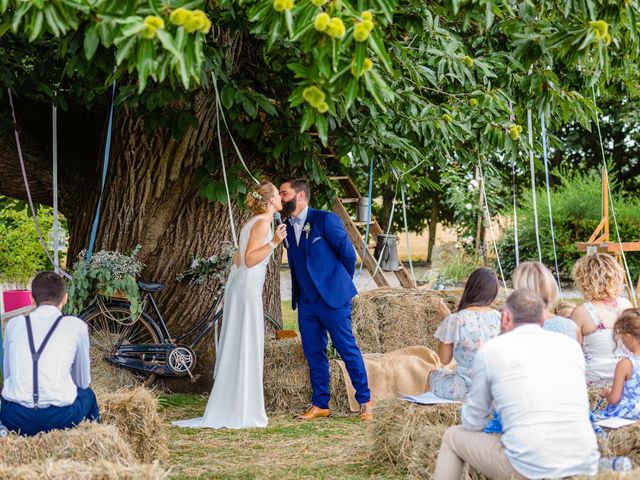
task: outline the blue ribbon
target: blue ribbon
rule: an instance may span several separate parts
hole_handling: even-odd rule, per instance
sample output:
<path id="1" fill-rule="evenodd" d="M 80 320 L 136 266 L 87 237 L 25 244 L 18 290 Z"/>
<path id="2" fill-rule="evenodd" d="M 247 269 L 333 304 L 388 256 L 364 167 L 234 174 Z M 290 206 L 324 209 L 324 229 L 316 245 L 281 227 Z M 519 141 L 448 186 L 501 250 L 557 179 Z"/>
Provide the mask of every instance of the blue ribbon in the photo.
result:
<path id="1" fill-rule="evenodd" d="M 546 183 L 546 188 L 548 204 L 551 235 L 555 267 L 557 280 L 561 299 L 563 298 L 563 294 L 560 279 L 558 265 L 554 230 L 550 191 L 550 184 L 548 164 L 548 154 L 546 125 L 544 112 L 542 112 L 541 117 L 542 139 L 545 175 Z"/>
<path id="2" fill-rule="evenodd" d="M 109 162 L 112 136 L 113 117 L 115 98 L 116 82 L 114 81 L 112 88 L 112 99 L 111 103 L 105 149 L 104 151 L 103 168 L 101 186 L 101 190 L 96 210 L 94 221 L 92 228 L 89 245 L 85 262 L 85 267 L 88 265 L 92 255 L 95 243 L 100 217 L 102 197 L 104 192 Z"/>

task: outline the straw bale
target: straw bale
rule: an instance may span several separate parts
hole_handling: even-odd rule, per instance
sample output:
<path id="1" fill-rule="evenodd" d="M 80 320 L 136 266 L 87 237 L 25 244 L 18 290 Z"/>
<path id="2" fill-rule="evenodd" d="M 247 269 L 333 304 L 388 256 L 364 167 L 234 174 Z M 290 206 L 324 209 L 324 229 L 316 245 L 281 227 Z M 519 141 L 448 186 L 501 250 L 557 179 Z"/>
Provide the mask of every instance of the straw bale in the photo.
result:
<path id="1" fill-rule="evenodd" d="M 103 394 L 98 397 L 102 422 L 116 426 L 124 438 L 130 444 L 137 459 L 142 462 L 150 462 L 157 459 L 165 459 L 168 455 L 168 439 L 166 431 L 163 425 L 163 419 L 158 412 L 158 401 L 151 391 L 143 387 L 138 387 L 132 390 L 122 390 L 107 394 Z"/>
<path id="2" fill-rule="evenodd" d="M 362 352 L 384 353 L 411 346 L 421 345 L 436 350 L 439 342 L 433 336 L 442 319 L 438 307 L 439 299 L 443 299 L 449 308 L 455 311 L 463 290 L 454 290 L 436 291 L 424 289 L 381 288 L 363 292 L 354 298 L 352 317 L 354 334 Z M 500 309 L 504 301 L 504 292 L 501 292 L 493 306 Z"/>
<path id="3" fill-rule="evenodd" d="M 427 430 L 431 433 L 445 429 L 449 426 L 458 424 L 460 404 L 448 404 L 433 406 L 423 406 L 400 400 L 393 399 L 378 403 L 374 409 L 374 419 L 369 433 L 373 436 L 371 456 L 374 463 L 379 464 L 391 464 L 402 471 L 406 471 L 413 453 L 416 438 L 423 430 Z"/>
<path id="4" fill-rule="evenodd" d="M 636 423 L 619 429 L 607 430 L 608 436 L 606 439 L 598 437 L 598 442 L 600 450 L 602 456 L 610 457 L 617 456 L 626 456 L 630 458 L 634 465 L 640 465 L 640 424 Z"/>
<path id="5" fill-rule="evenodd" d="M 100 332 L 92 335 L 92 346 L 90 353 L 92 388 L 99 397 L 101 393 L 107 392 L 111 392 L 125 388 L 134 388 L 144 382 L 146 378 L 138 375 L 127 369 L 111 364 L 104 359 L 104 352 L 101 348 L 96 348 L 94 344 L 108 345 L 108 340 L 104 332 Z"/>
<path id="6" fill-rule="evenodd" d="M 265 344 L 264 383 L 265 406 L 267 411 L 298 414 L 305 411 L 310 406 L 312 395 L 308 365 L 303 352 L 300 338 L 288 338 L 279 340 L 269 340 Z M 335 359 L 330 359 L 330 388 L 331 396 L 330 407 L 334 413 L 349 413 L 349 407 L 346 386 L 339 365 Z"/>
<path id="7" fill-rule="evenodd" d="M 264 376 L 264 387 L 265 407 L 268 412 L 283 412 L 294 413 L 304 411 L 310 402 L 312 394 L 308 366 L 302 348 L 301 342 L 299 338 L 278 340 L 270 340 L 265 343 Z"/>
<path id="8" fill-rule="evenodd" d="M 168 478 L 168 472 L 161 468 L 158 463 L 123 465 L 102 460 L 91 463 L 86 463 L 68 460 L 47 460 L 43 463 L 37 462 L 24 465 L 15 466 L 0 464 L 0 477 L 4 480 L 162 480 Z"/>
<path id="9" fill-rule="evenodd" d="M 47 459 L 56 460 L 69 460 L 85 462 L 107 461 L 125 465 L 135 464 L 133 454 L 129 445 L 123 438 L 117 428 L 112 425 L 98 424 L 94 422 L 84 422 L 77 427 L 67 430 L 57 430 L 46 433 L 42 433 L 32 437 L 23 437 L 12 433 L 7 438 L 0 438 L 0 463 L 10 466 L 38 462 L 43 462 Z"/>
<path id="10" fill-rule="evenodd" d="M 435 467 L 443 436 L 448 426 L 440 425 L 423 427 L 417 434 L 414 440 L 413 449 L 407 466 L 409 477 L 416 480 L 429 480 L 433 478 Z M 487 480 L 486 477 L 467 465 L 465 465 L 463 480 Z"/>

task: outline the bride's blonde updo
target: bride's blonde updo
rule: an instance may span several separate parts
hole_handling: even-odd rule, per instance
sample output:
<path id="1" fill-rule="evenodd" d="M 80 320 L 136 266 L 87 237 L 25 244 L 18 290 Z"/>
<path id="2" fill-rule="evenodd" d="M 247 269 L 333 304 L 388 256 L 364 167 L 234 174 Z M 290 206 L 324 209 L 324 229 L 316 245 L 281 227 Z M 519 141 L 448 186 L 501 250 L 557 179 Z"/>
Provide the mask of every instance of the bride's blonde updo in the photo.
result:
<path id="1" fill-rule="evenodd" d="M 264 181 L 259 184 L 253 186 L 247 196 L 246 204 L 255 215 L 264 214 L 268 209 L 268 200 L 274 196 L 274 192 L 277 188 L 270 182 Z"/>

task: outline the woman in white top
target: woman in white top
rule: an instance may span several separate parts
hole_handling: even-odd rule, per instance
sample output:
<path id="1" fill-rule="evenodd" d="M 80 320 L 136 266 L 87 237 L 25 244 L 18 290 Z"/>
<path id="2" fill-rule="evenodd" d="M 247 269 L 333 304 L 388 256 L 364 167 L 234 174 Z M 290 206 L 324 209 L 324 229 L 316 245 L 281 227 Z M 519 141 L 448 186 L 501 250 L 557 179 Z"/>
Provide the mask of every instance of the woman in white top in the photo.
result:
<path id="1" fill-rule="evenodd" d="M 515 270 L 513 276 L 513 289 L 526 289 L 538 295 L 544 303 L 544 320 L 543 329 L 563 334 L 577 341 L 578 332 L 578 328 L 575 322 L 568 318 L 563 317 L 551 312 L 551 308 L 559 299 L 559 288 L 551 272 L 545 265 L 540 262 L 522 262 Z"/>
<path id="2" fill-rule="evenodd" d="M 500 313 L 491 307 L 498 293 L 498 283 L 496 275 L 491 269 L 481 268 L 474 271 L 468 279 L 456 312 L 452 314 L 441 299 L 439 306 L 440 310 L 446 317 L 436 331 L 434 336 L 440 340 L 438 354 L 442 364 L 446 365 L 450 363 L 452 359 L 456 360 L 457 367 L 455 371 L 443 369 L 431 371 L 428 381 L 430 390 L 439 397 L 455 400 L 464 400 L 471 385 L 473 360 L 478 349 L 487 341 L 500 334 Z"/>
<path id="3" fill-rule="evenodd" d="M 266 269 L 273 249 L 286 238 L 286 228 L 284 224 L 277 225 L 274 236 L 271 229 L 274 212 L 283 209 L 279 193 L 274 184 L 263 182 L 252 189 L 247 198 L 247 204 L 255 214 L 245 225 L 240 233 L 239 250 L 234 259 L 234 265 L 227 282 L 224 297 L 224 308 L 221 334 L 214 375 L 215 381 L 203 417 L 173 422 L 176 426 L 196 428 L 225 428 L 236 429 L 267 426 L 268 420 L 264 406 L 263 375 L 264 349 L 264 321 L 262 295 Z"/>
<path id="4" fill-rule="evenodd" d="M 574 266 L 572 274 L 576 286 L 587 301 L 575 309 L 571 316 L 579 328 L 578 339 L 583 345 L 586 364 L 586 379 L 588 384 L 595 384 L 601 386 L 611 386 L 616 365 L 620 359 L 626 357 L 629 353 L 622 343 L 615 341 L 613 331 L 614 323 L 622 311 L 633 306 L 628 300 L 620 297 L 624 284 L 624 272 L 619 264 L 611 255 L 597 253 L 581 258 Z"/>

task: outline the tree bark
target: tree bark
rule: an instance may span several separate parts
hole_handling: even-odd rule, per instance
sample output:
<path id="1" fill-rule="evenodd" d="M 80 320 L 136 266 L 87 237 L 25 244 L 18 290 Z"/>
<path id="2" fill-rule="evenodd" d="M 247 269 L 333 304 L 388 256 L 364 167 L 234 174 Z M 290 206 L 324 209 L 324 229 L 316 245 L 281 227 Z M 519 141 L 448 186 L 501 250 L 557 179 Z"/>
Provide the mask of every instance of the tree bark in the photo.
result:
<path id="1" fill-rule="evenodd" d="M 178 142 L 166 131 L 146 132 L 142 120 L 126 107 L 117 113 L 114 127 L 111 157 L 102 205 L 95 250 L 131 251 L 138 243 L 142 247 L 138 257 L 146 266 L 143 272 L 143 279 L 163 282 L 167 286 L 156 298 L 171 333 L 177 336 L 191 327 L 209 307 L 216 284 L 188 286 L 176 283 L 176 275 L 187 267 L 192 254 L 207 256 L 219 251 L 221 242 L 231 240 L 228 206 L 209 202 L 194 190 L 194 180 L 202 165 L 203 154 L 208 151 L 217 151 L 216 110 L 213 96 L 202 92 L 195 96 L 191 110 L 199 120 L 199 128 L 189 130 Z M 101 163 L 96 156 L 82 169 L 72 169 L 60 176 L 61 210 L 68 219 L 70 232 L 69 263 L 88 245 L 100 189 Z M 34 139 L 41 138 L 27 130 L 29 123 L 21 123 L 23 145 L 30 176 L 30 185 L 36 202 L 51 204 L 51 169 L 47 148 Z M 0 178 L 0 193 L 18 198 L 25 197 L 16 158 L 15 143 L 9 134 L 0 140 L 0 165 L 8 173 Z M 167 382 L 171 389 L 205 391 L 211 387 L 213 360 L 213 335 L 199 347 L 196 372 L 201 374 L 199 382 L 193 387 L 186 379 Z M 265 310 L 277 319 L 281 318 L 278 253 L 270 263 L 265 284 Z M 237 232 L 242 227 L 249 214 L 233 205 L 233 213 Z M 100 136 L 94 134 L 93 138 L 76 139 L 80 143 L 93 141 L 93 150 L 99 151 Z M 250 145 L 242 145 L 247 161 L 258 161 Z M 225 160 L 229 162 L 236 157 L 230 154 Z"/>

